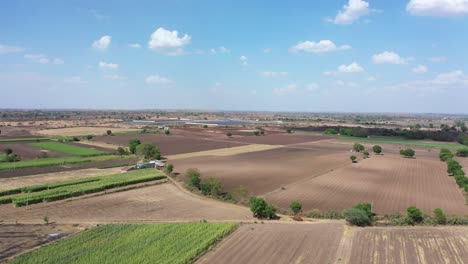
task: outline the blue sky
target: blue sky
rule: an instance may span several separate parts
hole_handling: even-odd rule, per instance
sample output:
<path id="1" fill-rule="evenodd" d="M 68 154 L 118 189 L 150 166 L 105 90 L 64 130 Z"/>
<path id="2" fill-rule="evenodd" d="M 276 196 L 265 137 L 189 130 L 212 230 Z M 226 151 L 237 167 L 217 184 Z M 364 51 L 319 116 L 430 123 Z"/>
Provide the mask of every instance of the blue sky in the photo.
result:
<path id="1" fill-rule="evenodd" d="M 468 0 L 410 0 L 388 1 L 378 0 L 286 1 L 145 1 L 18 1 L 0 2 L 0 108 L 94 108 L 117 109 L 182 109 L 295 111 L 468 113 Z"/>

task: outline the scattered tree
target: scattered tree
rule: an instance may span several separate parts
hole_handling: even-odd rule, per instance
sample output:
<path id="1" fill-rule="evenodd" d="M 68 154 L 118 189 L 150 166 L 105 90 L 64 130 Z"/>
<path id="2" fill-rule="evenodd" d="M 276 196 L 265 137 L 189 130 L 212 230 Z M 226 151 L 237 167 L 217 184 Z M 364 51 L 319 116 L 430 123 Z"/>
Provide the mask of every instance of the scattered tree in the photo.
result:
<path id="1" fill-rule="evenodd" d="M 296 201 L 295 201 L 290 204 L 290 208 L 296 216 L 299 212 L 303 211 L 302 210 L 302 204 L 300 202 Z"/>
<path id="2" fill-rule="evenodd" d="M 352 209 L 345 210 L 343 214 L 347 222 L 348 222 L 353 225 L 360 226 L 366 226 L 371 225 L 371 219 L 370 219 L 365 211 L 355 208 L 350 208 Z"/>
<path id="3" fill-rule="evenodd" d="M 290 129 L 285 130 L 288 132 L 286 133 L 292 133 L 294 132 Z"/>
<path id="4" fill-rule="evenodd" d="M 232 137 L 232 133 L 231 132 L 227 132 L 227 134 L 225 134 L 229 137 Z"/>
<path id="5" fill-rule="evenodd" d="M 107 135 L 111 135 L 112 133 L 112 131 L 111 130 L 107 130 L 106 133 Z"/>
<path id="6" fill-rule="evenodd" d="M 454 156 L 452 152 L 448 149 L 443 148 L 440 150 L 439 157 L 441 161 L 446 161 L 453 158 Z"/>
<path id="7" fill-rule="evenodd" d="M 47 226 L 49 223 L 49 219 L 47 215 L 46 214 L 43 218 L 43 220 Z"/>
<path id="8" fill-rule="evenodd" d="M 272 219 L 276 217 L 276 209 L 272 206 L 268 204 L 267 203 L 264 199 L 257 197 L 251 197 L 250 202 L 250 208 L 253 213 L 254 217 L 260 218 L 261 219 L 265 218 L 270 219 Z"/>
<path id="9" fill-rule="evenodd" d="M 208 128 L 208 125 L 205 124 L 204 126 L 203 124 L 203 128 Z"/>
<path id="10" fill-rule="evenodd" d="M 160 159 L 161 157 L 159 148 L 154 144 L 150 143 L 144 143 L 144 144 L 137 145 L 135 153 L 139 156 L 146 160 L 153 159 Z"/>
<path id="11" fill-rule="evenodd" d="M 4 151 L 5 155 L 9 155 L 13 153 L 13 150 L 11 148 L 8 148 L 4 149 Z"/>
<path id="12" fill-rule="evenodd" d="M 468 148 L 461 148 L 463 149 L 458 149 L 456 153 L 456 156 L 461 157 L 468 157 Z"/>
<path id="13" fill-rule="evenodd" d="M 84 137 L 88 140 L 91 140 L 93 137 L 93 135 L 87 135 Z"/>
<path id="14" fill-rule="evenodd" d="M 194 187 L 200 189 L 201 177 L 200 179 L 201 175 L 200 173 L 197 169 L 189 168 L 186 173 L 186 177 L 188 178 L 188 185 L 192 187 Z"/>
<path id="15" fill-rule="evenodd" d="M 219 179 L 210 177 L 205 180 L 200 184 L 200 188 L 201 190 L 204 195 L 209 195 L 217 197 L 222 195 L 223 191 L 223 186 L 220 180 Z"/>
<path id="16" fill-rule="evenodd" d="M 463 169 L 462 168 L 462 167 L 456 160 L 450 159 L 448 160 L 447 161 L 447 172 L 453 175 L 455 175 L 456 172 Z"/>
<path id="17" fill-rule="evenodd" d="M 170 130 L 168 129 L 165 130 L 165 135 L 170 135 Z"/>
<path id="18" fill-rule="evenodd" d="M 254 135 L 256 136 L 260 136 L 260 131 L 256 130 L 255 132 L 254 130 Z"/>
<path id="19" fill-rule="evenodd" d="M 337 135 L 338 133 L 339 132 L 335 129 L 331 128 L 327 128 L 324 132 L 324 134 L 329 135 Z"/>
<path id="20" fill-rule="evenodd" d="M 375 215 L 372 211 L 372 205 L 368 203 L 361 203 L 354 206 L 353 207 L 354 209 L 358 209 L 364 211 L 371 220 L 372 220 Z"/>
<path id="21" fill-rule="evenodd" d="M 400 151 L 400 154 L 406 158 L 410 158 L 414 157 L 415 153 L 415 151 L 413 149 L 409 148 L 405 149 L 401 149 Z"/>
<path id="22" fill-rule="evenodd" d="M 355 164 L 357 157 L 355 155 L 351 155 L 350 158 L 353 164 L 354 162 Z"/>
<path id="23" fill-rule="evenodd" d="M 48 152 L 46 151 L 40 151 L 39 155 L 38 156 L 39 160 L 40 159 L 48 158 Z"/>
<path id="24" fill-rule="evenodd" d="M 423 221 L 423 216 L 421 210 L 414 206 L 411 206 L 407 208 L 407 221 L 409 224 L 413 224 L 420 223 Z"/>
<path id="25" fill-rule="evenodd" d="M 166 168 L 166 170 L 170 175 L 172 173 L 174 169 L 174 165 L 172 164 L 168 164 Z"/>
<path id="26" fill-rule="evenodd" d="M 438 208 L 435 208 L 437 209 L 434 209 L 434 218 L 437 223 L 437 224 L 441 225 L 445 225 L 447 223 L 447 219 L 445 214 L 444 213 L 442 209 Z"/>
<path id="27" fill-rule="evenodd" d="M 374 153 L 379 154 L 381 154 L 382 150 L 382 147 L 378 145 L 374 145 L 373 148 Z"/>
<path id="28" fill-rule="evenodd" d="M 369 152 L 366 150 L 362 152 L 364 157 L 365 158 L 369 158 Z"/>
<path id="29" fill-rule="evenodd" d="M 141 141 L 140 140 L 135 138 L 136 139 L 130 139 L 129 142 L 129 149 L 132 154 L 135 154 L 136 152 L 136 147 L 141 144 Z"/>
<path id="30" fill-rule="evenodd" d="M 357 152 L 360 152 L 364 150 L 365 148 L 362 144 L 356 143 L 353 145 L 353 150 Z"/>
<path id="31" fill-rule="evenodd" d="M 117 149 L 118 156 L 119 155 L 121 156 L 128 155 L 128 153 L 126 149 L 122 147 L 119 146 Z"/>

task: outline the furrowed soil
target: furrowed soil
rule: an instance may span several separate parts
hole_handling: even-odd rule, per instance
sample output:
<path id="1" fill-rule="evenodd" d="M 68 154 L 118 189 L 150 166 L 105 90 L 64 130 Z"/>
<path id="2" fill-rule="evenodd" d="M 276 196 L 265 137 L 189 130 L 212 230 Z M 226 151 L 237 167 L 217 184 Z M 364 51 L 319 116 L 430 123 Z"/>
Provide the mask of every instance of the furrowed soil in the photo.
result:
<path id="1" fill-rule="evenodd" d="M 277 190 L 264 195 L 267 200 L 280 208 L 287 209 L 291 201 L 300 201 L 303 205 L 304 211 L 309 211 L 314 209 L 323 210 L 340 210 L 349 208 L 358 203 L 364 202 L 371 203 L 377 215 L 398 212 L 405 213 L 408 206 L 416 206 L 426 213 L 430 213 L 436 208 L 442 208 L 447 214 L 468 215 L 468 207 L 461 191 L 456 184 L 453 178 L 447 175 L 445 163 L 435 159 L 418 157 L 414 159 L 406 159 L 400 156 L 389 154 L 382 156 L 373 155 L 369 158 L 343 167 L 311 179 L 286 186 L 285 190 Z"/>
<path id="2" fill-rule="evenodd" d="M 245 264 L 250 263 L 294 263 L 298 264 L 303 263 L 334 263 L 334 259 L 343 230 L 342 224 L 338 223 L 333 223 L 279 224 L 268 223 L 264 224 L 245 224 L 224 240 L 212 250 L 195 263 L 241 263 Z"/>
<path id="3" fill-rule="evenodd" d="M 94 138 L 95 141 L 110 144 L 123 146 L 127 146 L 130 139 L 138 138 L 143 143 L 153 143 L 158 146 L 163 156 L 170 155 L 202 151 L 216 149 L 228 148 L 237 146 L 248 145 L 243 143 L 224 141 L 200 139 L 201 138 L 188 137 L 173 135 L 168 136 L 159 134 L 138 134 L 136 135 L 128 135 L 106 136 L 99 136 Z"/>
<path id="4" fill-rule="evenodd" d="M 17 221 L 21 223 L 40 223 L 44 215 L 48 216 L 51 221 L 59 223 L 87 223 L 91 224 L 100 223 L 127 222 L 144 222 L 199 221 L 204 219 L 214 221 L 237 220 L 235 221 L 252 220 L 252 214 L 248 208 L 222 202 L 208 198 L 200 197 L 179 189 L 173 184 L 167 183 L 101 195 L 46 203 L 16 208 L 9 204 L 0 205 L 0 218 L 5 222 L 13 223 Z"/>
<path id="5" fill-rule="evenodd" d="M 85 228 L 77 225 L 35 224 L 30 225 L 16 224 L 0 224 L 0 261 L 3 261 L 16 255 L 23 252 L 52 241 L 47 236 L 52 233 L 59 233 L 63 235 L 68 235 L 76 233 L 84 229 Z"/>
<path id="6" fill-rule="evenodd" d="M 106 130 L 111 130 L 113 132 L 136 131 L 139 129 L 124 128 L 102 127 L 71 127 L 69 128 L 46 129 L 35 131 L 35 135 L 36 134 L 47 136 L 73 136 L 96 135 L 101 135 L 106 134 Z"/>
<path id="7" fill-rule="evenodd" d="M 283 147 L 274 149 L 240 154 L 229 156 L 208 156 L 198 157 L 176 160 L 168 160 L 175 165 L 175 171 L 181 174 L 182 180 L 187 169 L 192 168 L 197 168 L 201 173 L 203 178 L 214 177 L 220 179 L 227 191 L 231 191 L 242 185 L 255 195 L 259 195 L 276 190 L 279 190 L 286 185 L 312 178 L 350 164 L 348 147 L 335 150 L 310 149 L 291 147 Z"/>
<path id="8" fill-rule="evenodd" d="M 22 161 L 23 160 L 27 160 L 34 159 L 38 158 L 41 153 L 42 148 L 31 145 L 32 142 L 0 142 L 0 150 L 3 155 L 3 150 L 8 148 L 12 149 L 13 153 L 18 155 L 21 156 Z M 58 152 L 50 150 L 44 150 L 50 158 L 55 157 L 61 157 L 68 156 L 68 155 Z"/>
<path id="9" fill-rule="evenodd" d="M 348 263 L 426 263 L 449 264 L 460 264 L 467 263 L 468 257 L 468 229 L 465 227 L 420 227 L 396 228 L 372 228 L 356 229 L 353 234 L 351 255 Z"/>

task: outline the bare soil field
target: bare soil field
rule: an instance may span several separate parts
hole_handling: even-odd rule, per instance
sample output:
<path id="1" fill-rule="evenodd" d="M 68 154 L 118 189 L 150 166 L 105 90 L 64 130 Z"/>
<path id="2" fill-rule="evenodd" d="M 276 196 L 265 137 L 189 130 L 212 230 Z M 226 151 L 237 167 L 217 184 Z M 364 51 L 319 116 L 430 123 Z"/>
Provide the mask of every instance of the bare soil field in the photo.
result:
<path id="1" fill-rule="evenodd" d="M 6 190 L 35 185 L 45 184 L 55 182 L 67 180 L 77 179 L 97 176 L 113 174 L 120 172 L 120 167 L 115 168 L 103 169 L 98 169 L 94 168 L 78 170 L 57 172 L 41 174 L 29 176 L 14 177 L 8 178 L 0 178 L 0 190 Z"/>
<path id="2" fill-rule="evenodd" d="M 41 148 L 34 146 L 30 144 L 32 142 L 0 142 L 0 151 L 3 152 L 3 150 L 7 148 L 11 148 L 12 149 L 14 154 L 17 154 L 21 156 L 22 160 L 28 160 L 37 158 L 41 153 Z M 43 150 L 47 152 L 48 157 L 60 157 L 69 156 L 67 155 L 59 152 L 48 150 Z"/>
<path id="3" fill-rule="evenodd" d="M 160 148 L 162 155 L 170 155 L 202 151 L 215 149 L 228 148 L 238 146 L 247 145 L 243 143 L 224 141 L 207 140 L 191 137 L 180 136 L 172 135 L 168 136 L 159 134 L 139 134 L 137 135 L 129 135 L 107 136 L 99 136 L 95 137 L 95 141 L 124 146 L 128 146 L 128 141 L 131 139 L 138 138 L 143 143 L 154 143 Z"/>
<path id="4" fill-rule="evenodd" d="M 323 135 L 298 134 L 288 134 L 267 134 L 263 136 L 249 136 L 234 138 L 230 140 L 244 143 L 261 144 L 284 145 L 303 143 L 310 142 L 333 139 L 334 137 Z"/>
<path id="5" fill-rule="evenodd" d="M 47 238 L 48 234 L 57 233 L 64 235 L 68 235 L 76 233 L 84 229 L 84 227 L 76 225 L 61 225 L 51 224 L 47 225 L 43 224 L 35 224 L 29 225 L 17 224 L 0 224 L 0 261 L 3 261 L 16 255 L 32 249 L 36 247 L 52 241 L 52 240 Z"/>
<path id="6" fill-rule="evenodd" d="M 137 163 L 135 162 L 139 159 L 134 157 L 130 157 L 128 158 L 124 158 L 120 159 L 103 161 L 97 162 L 89 162 L 77 164 L 67 164 L 63 166 L 44 167 L 20 169 L 7 171 L 0 171 L 0 179 L 15 177 L 34 175 L 41 174 L 62 172 L 80 170 L 84 169 L 95 168 L 103 166 L 111 166 L 123 164 L 133 162 Z"/>
<path id="7" fill-rule="evenodd" d="M 447 176 L 445 163 L 438 160 L 420 158 L 412 159 L 406 159 L 396 155 L 387 154 L 383 156 L 372 156 L 368 159 L 360 161 L 308 180 L 297 183 L 293 183 L 284 190 L 279 190 L 266 194 L 265 198 L 280 208 L 287 209 L 290 203 L 295 200 L 302 202 L 306 212 L 313 209 L 324 210 L 340 210 L 349 208 L 358 203 L 363 202 L 373 203 L 375 213 L 382 214 L 400 212 L 405 213 L 407 207 L 414 205 L 421 209 L 426 213 L 431 213 L 434 208 L 441 208 L 448 214 L 468 215 L 468 207 L 465 203 L 463 195 L 452 177 Z"/>
<path id="8" fill-rule="evenodd" d="M 468 228 L 464 227 L 416 227 L 400 228 L 396 227 L 394 228 L 363 228 L 357 229 L 353 232 L 351 256 L 348 263 L 426 263 L 449 264 L 462 264 L 467 262 L 468 258 Z"/>
<path id="9" fill-rule="evenodd" d="M 0 206 L 0 220 L 11 223 L 17 222 L 22 223 L 41 223 L 44 215 L 48 216 L 51 222 L 64 223 L 89 223 L 134 222 L 144 222 L 199 221 L 204 219 L 214 221 L 237 220 L 253 220 L 250 209 L 198 196 L 181 191 L 174 184 L 166 183 L 164 184 L 156 185 L 103 195 L 33 205 L 26 207 L 15 208 L 9 204 Z"/>
<path id="10" fill-rule="evenodd" d="M 195 152 L 186 153 L 166 156 L 167 159 L 172 160 L 189 158 L 193 157 L 210 156 L 228 156 L 246 153 L 261 151 L 283 147 L 282 145 L 275 145 L 253 144 L 249 144 L 251 145 L 246 145 L 228 148 L 210 150 Z"/>
<path id="11" fill-rule="evenodd" d="M 460 164 L 463 168 L 466 174 L 467 172 L 468 174 L 468 157 L 457 157 L 456 159 Z"/>
<path id="12" fill-rule="evenodd" d="M 105 134 L 107 130 L 111 130 L 112 132 L 135 131 L 139 129 L 129 128 L 106 127 L 70 127 L 68 128 L 47 129 L 35 131 L 34 133 L 39 135 L 48 136 L 72 136 L 95 135 L 101 135 Z"/>
<path id="13" fill-rule="evenodd" d="M 32 137 L 34 136 L 30 133 L 30 129 L 33 129 L 34 128 L 24 127 L 4 126 L 0 125 L 1 134 L 0 135 L 0 139 L 3 138 L 17 138 Z"/>
<path id="14" fill-rule="evenodd" d="M 219 178 L 223 183 L 226 190 L 231 191 L 240 186 L 244 186 L 255 195 L 259 195 L 279 189 L 286 185 L 312 178 L 343 166 L 351 164 L 348 150 L 336 151 L 326 151 L 310 149 L 282 147 L 274 149 L 240 154 L 231 156 L 206 156 L 175 160 L 168 160 L 175 165 L 175 171 L 179 173 L 184 174 L 188 168 L 196 168 L 200 170 L 203 178 L 212 177 Z"/>
<path id="15" fill-rule="evenodd" d="M 335 223 L 275 224 L 269 223 L 267 224 L 245 224 L 225 239 L 212 250 L 195 263 L 293 263 L 334 263 L 335 256 L 343 230 L 341 223 Z"/>

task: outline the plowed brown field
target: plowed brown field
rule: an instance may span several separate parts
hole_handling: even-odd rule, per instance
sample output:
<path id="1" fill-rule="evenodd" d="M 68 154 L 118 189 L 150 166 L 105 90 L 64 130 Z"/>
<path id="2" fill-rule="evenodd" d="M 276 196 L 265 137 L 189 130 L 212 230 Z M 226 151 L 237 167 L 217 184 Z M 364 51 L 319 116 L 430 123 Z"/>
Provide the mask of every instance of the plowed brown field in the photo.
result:
<path id="1" fill-rule="evenodd" d="M 352 244 L 351 256 L 348 263 L 423 263 L 446 264 L 463 264 L 468 262 L 468 229 L 465 227 L 445 227 L 441 228 L 433 227 L 411 227 L 409 228 L 368 228 L 355 230 L 353 235 Z"/>
<path id="2" fill-rule="evenodd" d="M 50 222 L 65 223 L 93 223 L 130 222 L 200 221 L 204 219 L 216 221 L 231 220 L 252 220 L 250 209 L 193 195 L 181 191 L 174 185 L 167 183 L 103 195 L 33 205 L 26 207 L 15 208 L 8 204 L 0 206 L 0 219 L 6 222 L 35 223 L 41 223 L 43 216 L 47 215 Z"/>
<path id="3" fill-rule="evenodd" d="M 3 155 L 3 150 L 7 148 L 8 148 L 12 149 L 13 153 L 21 156 L 22 160 L 28 160 L 37 158 L 41 153 L 41 148 L 34 146 L 30 144 L 32 142 L 0 142 L 0 150 Z M 68 155 L 62 153 L 49 150 L 46 150 L 48 155 L 48 157 L 61 157 L 66 156 Z"/>
<path id="4" fill-rule="evenodd" d="M 241 263 L 245 264 L 250 263 L 294 263 L 298 264 L 303 263 L 333 263 L 342 233 L 342 224 L 336 223 L 296 224 L 244 224 L 231 235 L 200 259 L 197 263 Z"/>
<path id="5" fill-rule="evenodd" d="M 313 209 L 326 210 L 339 210 L 349 208 L 358 203 L 363 202 L 372 203 L 376 213 L 381 214 L 397 212 L 406 212 L 406 208 L 413 205 L 418 207 L 427 213 L 431 213 L 434 208 L 441 208 L 448 214 L 468 215 L 468 207 L 462 193 L 452 177 L 447 176 L 445 163 L 437 160 L 420 158 L 412 159 L 406 159 L 396 155 L 387 154 L 383 156 L 373 156 L 368 159 L 344 167 L 308 180 L 286 186 L 286 190 L 277 190 L 265 195 L 266 199 L 281 208 L 287 209 L 290 203 L 297 200 L 303 203 L 306 212 Z"/>

